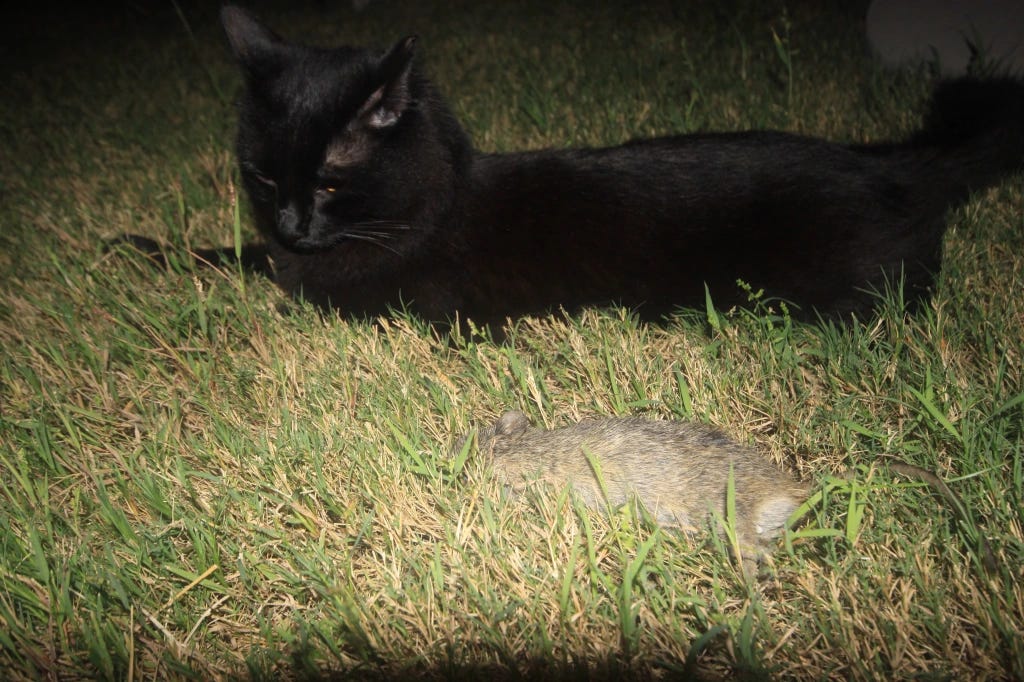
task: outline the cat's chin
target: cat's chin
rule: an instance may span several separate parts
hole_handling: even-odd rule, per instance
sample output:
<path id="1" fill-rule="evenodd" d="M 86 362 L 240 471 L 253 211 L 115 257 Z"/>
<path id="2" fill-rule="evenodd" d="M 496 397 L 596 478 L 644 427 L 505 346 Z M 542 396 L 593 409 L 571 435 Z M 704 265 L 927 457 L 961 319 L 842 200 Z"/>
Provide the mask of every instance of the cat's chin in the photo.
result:
<path id="1" fill-rule="evenodd" d="M 345 241 L 345 235 L 341 234 L 336 235 L 318 236 L 303 236 L 296 238 L 287 238 L 277 235 L 277 240 L 279 244 L 289 251 L 300 254 L 312 254 L 325 252 L 332 249 Z"/>
<path id="2" fill-rule="evenodd" d="M 329 250 L 338 244 L 342 240 L 325 241 L 321 239 L 316 239 L 302 238 L 291 242 L 284 242 L 283 245 L 290 251 L 302 254 L 310 254 L 323 252 Z"/>

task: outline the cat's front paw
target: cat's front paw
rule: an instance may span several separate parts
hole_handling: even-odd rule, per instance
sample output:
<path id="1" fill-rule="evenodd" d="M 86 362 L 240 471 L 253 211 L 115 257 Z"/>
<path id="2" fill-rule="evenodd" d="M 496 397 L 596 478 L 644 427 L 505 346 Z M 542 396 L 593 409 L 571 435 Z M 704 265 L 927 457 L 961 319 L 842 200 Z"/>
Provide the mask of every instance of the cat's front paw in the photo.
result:
<path id="1" fill-rule="evenodd" d="M 105 253 L 141 254 L 151 261 L 155 266 L 166 267 L 168 262 L 159 242 L 143 236 L 131 234 L 126 234 L 106 241 L 104 247 Z"/>

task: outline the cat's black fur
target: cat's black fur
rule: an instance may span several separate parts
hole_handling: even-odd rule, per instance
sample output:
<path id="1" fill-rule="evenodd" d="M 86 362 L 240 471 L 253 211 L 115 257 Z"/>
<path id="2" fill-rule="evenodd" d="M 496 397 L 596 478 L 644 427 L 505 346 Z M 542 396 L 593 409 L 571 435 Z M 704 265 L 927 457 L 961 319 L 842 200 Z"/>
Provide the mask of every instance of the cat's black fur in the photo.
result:
<path id="1" fill-rule="evenodd" d="M 777 132 L 703 134 L 633 141 L 614 148 L 555 150 L 496 155 L 477 152 L 442 98 L 413 63 L 415 38 L 405 38 L 385 52 L 355 48 L 317 49 L 284 41 L 241 8 L 226 7 L 221 18 L 244 75 L 237 145 L 241 173 L 279 283 L 283 290 L 353 315 L 377 315 L 402 306 L 434 322 L 460 316 L 484 323 L 551 309 L 619 302 L 652 319 L 680 306 L 703 304 L 706 283 L 715 302 L 723 306 L 744 300 L 737 278 L 798 305 L 803 312 L 839 316 L 870 311 L 874 291 L 903 276 L 909 298 L 926 292 L 938 267 L 946 210 L 1024 164 L 1024 86 L 1014 81 L 956 81 L 938 88 L 924 132 L 901 144 L 853 147 Z M 252 246 L 244 256 L 256 265 L 264 253 Z"/>

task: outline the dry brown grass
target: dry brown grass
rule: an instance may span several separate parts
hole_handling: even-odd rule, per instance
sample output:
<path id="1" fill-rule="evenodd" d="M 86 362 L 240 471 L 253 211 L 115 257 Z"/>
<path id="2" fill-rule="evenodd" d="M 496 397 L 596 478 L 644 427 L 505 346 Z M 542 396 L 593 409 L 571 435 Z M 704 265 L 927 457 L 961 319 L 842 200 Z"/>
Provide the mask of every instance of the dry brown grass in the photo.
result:
<path id="1" fill-rule="evenodd" d="M 982 196 L 953 218 L 945 266 L 932 306 L 910 317 L 890 297 L 879 319 L 843 328 L 788 324 L 767 311 L 723 313 L 718 329 L 701 313 L 687 313 L 665 326 L 643 326 L 617 310 L 516 321 L 506 343 L 448 340 L 402 316 L 367 324 L 338 319 L 283 300 L 270 282 L 229 271 L 156 270 L 134 258 L 102 252 L 100 240 L 127 231 L 170 239 L 173 252 L 228 241 L 233 213 L 229 108 L 200 82 L 233 83 L 233 72 L 204 11 L 196 10 L 197 49 L 179 32 L 109 44 L 86 63 L 60 56 L 20 70 L 2 87 L 2 130 L 14 163 L 2 166 L 0 348 L 0 663 L 10 679 L 278 677 L 619 678 L 733 677 L 1018 679 L 1024 676 L 1021 503 L 1024 402 L 1024 196 L 1019 178 Z M 792 104 L 770 38 L 781 12 L 740 7 L 732 23 L 710 10 L 682 9 L 667 18 L 652 10 L 542 11 L 373 6 L 362 18 L 283 15 L 323 36 L 348 21 L 355 40 L 389 40 L 398 23 L 427 25 L 430 66 L 487 149 L 607 141 L 629 134 L 768 124 L 870 140 L 911 128 L 926 77 L 879 74 L 853 52 L 861 37 L 841 26 L 846 10 L 796 7 L 789 15 L 796 59 Z M 508 499 L 476 456 L 460 467 L 449 450 L 456 438 L 509 409 L 524 409 L 538 425 L 559 426 L 587 416 L 634 414 L 711 422 L 807 479 L 819 481 L 824 494 L 788 548 L 780 546 L 764 578 L 748 583 L 715 537 L 675 537 L 629 506 L 609 516 L 583 509 L 566 491 L 537 489 L 524 499 Z M 886 452 L 938 470 L 961 495 L 997 554 L 999 569 L 987 575 L 974 555 L 973 529 L 925 491 L 864 467 Z M 699 93 L 687 115 L 677 103 L 683 92 Z"/>

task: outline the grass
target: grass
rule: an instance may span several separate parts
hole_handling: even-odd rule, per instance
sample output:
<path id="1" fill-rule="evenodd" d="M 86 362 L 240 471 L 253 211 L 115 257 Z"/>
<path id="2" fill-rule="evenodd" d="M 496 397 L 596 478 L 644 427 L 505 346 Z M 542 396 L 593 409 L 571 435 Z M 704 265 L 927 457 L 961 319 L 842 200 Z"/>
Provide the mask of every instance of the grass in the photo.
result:
<path id="1" fill-rule="evenodd" d="M 644 326 L 619 309 L 517 321 L 503 345 L 477 339 L 448 344 L 415 319 L 398 316 L 376 326 L 336 319 L 284 301 L 271 282 L 230 271 L 194 271 L 183 257 L 167 272 L 103 252 L 103 240 L 128 231 L 166 240 L 173 251 L 232 242 L 235 220 L 231 95 L 239 85 L 211 6 L 184 2 L 177 7 L 126 5 L 101 19 L 82 9 L 30 23 L 7 22 L 11 74 L 0 86 L 0 221 L 0 665 L 7 679 L 170 678 L 593 677 L 1024 678 L 1023 504 L 1024 492 L 1024 194 L 1019 177 L 980 196 L 952 217 L 933 303 L 910 316 L 895 290 L 882 297 L 879 318 L 842 326 L 793 324 L 769 301 L 753 299 L 749 310 L 686 310 L 664 326 Z M 931 82 L 928 73 L 884 73 L 866 57 L 857 8 L 814 3 L 650 6 L 381 2 L 355 14 L 344 2 L 300 9 L 264 4 L 260 12 L 285 34 L 319 42 L 383 43 L 419 31 L 427 65 L 481 148 L 493 150 L 617 142 L 628 137 L 695 130 L 775 127 L 847 140 L 879 140 L 912 131 Z M 563 490 L 537 490 L 521 501 L 506 497 L 477 457 L 449 452 L 456 438 L 513 407 L 549 427 L 592 415 L 635 414 L 713 422 L 805 478 L 821 482 L 804 526 L 781 543 L 764 578 L 748 583 L 721 538 L 685 538 L 658 529 L 640 509 L 589 512 Z M 939 499 L 872 466 L 888 453 L 939 472 L 963 499 L 975 523 L 964 523 Z M 982 569 L 974 533 L 988 537 L 999 562 L 994 574 Z M 242 205 L 240 233 L 253 236 Z"/>

